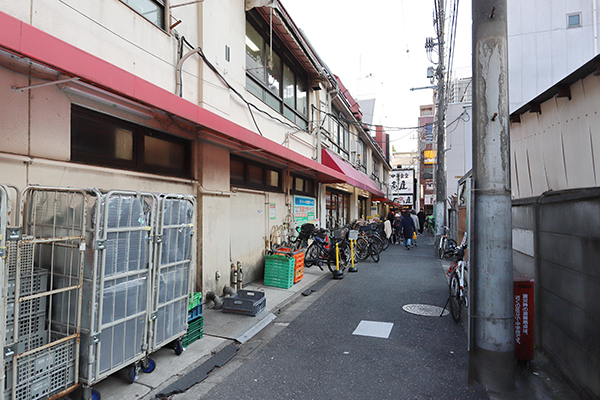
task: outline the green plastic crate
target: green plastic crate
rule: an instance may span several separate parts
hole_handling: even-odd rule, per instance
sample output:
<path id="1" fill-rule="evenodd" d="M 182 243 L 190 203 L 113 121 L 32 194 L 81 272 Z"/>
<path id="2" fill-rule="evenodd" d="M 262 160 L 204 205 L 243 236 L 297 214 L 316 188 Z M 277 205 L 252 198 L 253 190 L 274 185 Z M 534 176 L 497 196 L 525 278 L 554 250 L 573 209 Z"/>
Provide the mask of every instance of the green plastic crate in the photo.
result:
<path id="1" fill-rule="evenodd" d="M 277 287 L 279 288 L 288 289 L 293 286 L 293 277 L 290 279 L 285 280 L 270 278 L 265 278 L 264 281 L 264 285 L 267 286 Z"/>
<path id="2" fill-rule="evenodd" d="M 182 345 L 185 347 L 197 340 L 203 337 L 204 329 L 203 331 L 204 321 L 204 316 L 199 316 L 188 323 L 188 329 L 185 336 L 183 336 L 182 341 Z"/>
<path id="3" fill-rule="evenodd" d="M 294 257 L 289 257 L 282 255 L 266 255 L 265 258 L 264 285 L 287 289 L 293 285 L 295 263 L 296 261 Z"/>
<path id="4" fill-rule="evenodd" d="M 202 293 L 200 292 L 194 292 L 189 294 L 189 298 L 188 311 L 192 310 L 195 307 L 201 304 L 202 302 Z"/>

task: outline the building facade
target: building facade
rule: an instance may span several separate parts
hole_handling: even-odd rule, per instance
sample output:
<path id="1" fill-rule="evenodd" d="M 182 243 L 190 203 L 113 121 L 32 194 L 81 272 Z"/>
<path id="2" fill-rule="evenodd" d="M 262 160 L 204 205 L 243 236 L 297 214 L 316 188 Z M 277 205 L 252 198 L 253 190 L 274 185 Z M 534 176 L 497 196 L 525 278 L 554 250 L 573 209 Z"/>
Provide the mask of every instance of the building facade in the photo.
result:
<path id="1" fill-rule="evenodd" d="M 513 112 L 568 75 L 599 53 L 598 31 L 600 27 L 598 9 L 596 0 L 567 1 L 561 0 L 536 0 L 524 2 L 517 0 L 509 0 L 507 4 L 508 24 L 508 60 L 509 64 L 510 112 Z"/>
<path id="2" fill-rule="evenodd" d="M 22 188 L 31 185 L 132 190 L 136 192 L 180 193 L 196 196 L 198 221 L 195 227 L 198 253 L 195 269 L 195 291 L 220 293 L 230 282 L 230 264 L 240 261 L 244 267 L 243 283 L 262 279 L 265 252 L 273 227 L 283 225 L 291 231 L 296 222 L 314 222 L 334 228 L 379 209 L 387 197 L 388 159 L 360 122 L 360 108 L 312 48 L 279 1 L 257 1 L 187 2 L 178 6 L 162 0 L 80 2 L 79 1 L 3 2 L 0 11 L 0 156 L 1 182 Z M 312 208 L 303 206 L 312 199 Z"/>

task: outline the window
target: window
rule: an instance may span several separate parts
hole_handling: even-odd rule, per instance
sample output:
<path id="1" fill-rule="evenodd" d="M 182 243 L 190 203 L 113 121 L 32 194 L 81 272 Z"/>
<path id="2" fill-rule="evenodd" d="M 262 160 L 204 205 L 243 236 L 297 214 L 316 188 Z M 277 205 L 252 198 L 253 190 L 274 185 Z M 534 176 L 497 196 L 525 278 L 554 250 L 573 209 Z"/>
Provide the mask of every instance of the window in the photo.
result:
<path id="1" fill-rule="evenodd" d="M 246 24 L 246 89 L 267 104 L 272 108 L 303 129 L 307 129 L 308 109 L 308 80 L 301 68 L 297 66 L 293 59 L 280 43 L 274 37 L 272 49 L 269 43 L 268 37 L 262 35 L 261 31 L 269 31 L 255 12 L 249 12 Z"/>
<path id="2" fill-rule="evenodd" d="M 80 107 L 73 105 L 71 120 L 71 160 L 75 162 L 153 173 L 163 175 L 189 178 L 191 174 L 190 160 L 191 156 L 191 141 L 179 138 Z"/>
<path id="3" fill-rule="evenodd" d="M 291 192 L 294 194 L 303 195 L 311 197 L 315 197 L 315 185 L 314 180 L 307 178 L 291 175 Z"/>
<path id="4" fill-rule="evenodd" d="M 568 28 L 577 27 L 581 27 L 581 13 L 576 13 L 572 14 L 568 14 L 567 17 L 567 26 Z"/>
<path id="5" fill-rule="evenodd" d="M 332 124 L 332 129 L 330 139 L 332 145 L 332 149 L 337 153 L 348 158 L 350 135 L 347 123 L 344 120 L 343 114 L 333 107 L 332 113 L 335 118 L 331 118 Z"/>
<path id="6" fill-rule="evenodd" d="M 155 25 L 161 29 L 165 29 L 164 17 L 165 13 L 165 4 L 164 0 L 120 0 Z"/>
<path id="7" fill-rule="evenodd" d="M 281 172 L 266 165 L 234 156 L 230 158 L 230 183 L 236 186 L 271 191 L 281 192 Z"/>
<path id="8" fill-rule="evenodd" d="M 426 166 L 423 168 L 422 177 L 424 179 L 433 179 L 433 166 Z"/>

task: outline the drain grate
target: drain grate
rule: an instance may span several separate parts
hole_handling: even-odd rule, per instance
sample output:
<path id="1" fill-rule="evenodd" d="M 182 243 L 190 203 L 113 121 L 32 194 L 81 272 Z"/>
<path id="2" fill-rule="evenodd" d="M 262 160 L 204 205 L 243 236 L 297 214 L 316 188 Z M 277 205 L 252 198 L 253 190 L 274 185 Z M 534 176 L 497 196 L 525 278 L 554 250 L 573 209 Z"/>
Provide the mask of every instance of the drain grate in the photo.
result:
<path id="1" fill-rule="evenodd" d="M 448 315 L 449 311 L 440 307 L 431 305 L 423 304 L 407 304 L 402 307 L 404 311 L 414 314 L 424 316 L 431 316 L 436 317 Z"/>

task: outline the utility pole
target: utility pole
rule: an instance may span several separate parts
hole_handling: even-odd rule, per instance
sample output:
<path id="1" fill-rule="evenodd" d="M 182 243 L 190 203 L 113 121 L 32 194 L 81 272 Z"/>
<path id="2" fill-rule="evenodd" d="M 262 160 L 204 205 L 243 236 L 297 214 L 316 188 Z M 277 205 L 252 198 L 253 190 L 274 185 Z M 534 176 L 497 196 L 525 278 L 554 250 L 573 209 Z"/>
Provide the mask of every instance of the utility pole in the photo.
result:
<path id="1" fill-rule="evenodd" d="M 446 186 L 445 159 L 445 154 L 444 150 L 445 146 L 445 64 L 444 60 L 445 56 L 444 30 L 445 24 L 445 13 L 444 6 L 445 0 L 437 0 L 437 12 L 436 17 L 437 23 L 437 35 L 439 58 L 437 69 L 437 86 L 438 90 L 436 98 L 437 106 L 437 153 L 436 176 L 436 205 L 435 214 L 436 240 L 440 236 L 444 234 L 443 228 L 446 224 L 445 212 Z"/>
<path id="2" fill-rule="evenodd" d="M 510 168 L 508 76 L 507 0 L 478 0 L 472 2 L 473 34 L 472 60 L 473 80 L 473 200 L 471 247 L 471 263 L 472 301 L 470 306 L 471 346 L 469 366 L 469 379 L 478 381 L 488 389 L 501 392 L 509 392 L 515 389 L 514 352 L 514 318 Z"/>

